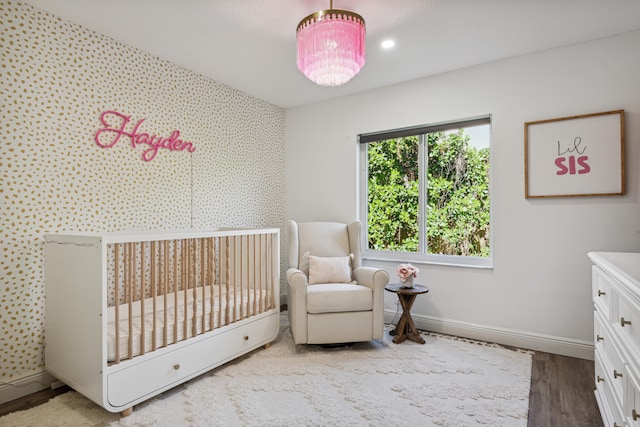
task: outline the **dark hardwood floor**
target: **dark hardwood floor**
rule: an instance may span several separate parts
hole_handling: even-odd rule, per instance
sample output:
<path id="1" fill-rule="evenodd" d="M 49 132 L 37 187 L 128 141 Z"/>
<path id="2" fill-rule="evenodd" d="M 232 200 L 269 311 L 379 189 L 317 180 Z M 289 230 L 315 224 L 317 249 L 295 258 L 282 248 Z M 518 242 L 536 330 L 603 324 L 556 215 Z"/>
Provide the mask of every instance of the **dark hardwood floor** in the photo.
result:
<path id="1" fill-rule="evenodd" d="M 602 427 L 603 425 L 593 392 L 594 388 L 594 368 L 593 361 L 584 360 L 540 352 L 534 352 L 532 367 L 532 377 L 530 393 L 528 427 Z M 30 408 L 41 404 L 58 394 L 66 392 L 70 389 L 66 386 L 53 390 L 49 389 L 0 405 L 0 416 L 16 411 Z"/>
<path id="2" fill-rule="evenodd" d="M 67 385 L 56 389 L 46 389 L 6 403 L 0 405 L 0 417 L 7 414 L 14 412 L 31 408 L 47 402 L 50 399 L 58 395 L 71 390 Z"/>
<path id="3" fill-rule="evenodd" d="M 593 361 L 579 359 L 542 352 L 535 352 L 533 357 L 531 385 L 529 403 L 529 410 L 528 427 L 602 427 L 603 423 L 594 395 L 594 365 Z"/>

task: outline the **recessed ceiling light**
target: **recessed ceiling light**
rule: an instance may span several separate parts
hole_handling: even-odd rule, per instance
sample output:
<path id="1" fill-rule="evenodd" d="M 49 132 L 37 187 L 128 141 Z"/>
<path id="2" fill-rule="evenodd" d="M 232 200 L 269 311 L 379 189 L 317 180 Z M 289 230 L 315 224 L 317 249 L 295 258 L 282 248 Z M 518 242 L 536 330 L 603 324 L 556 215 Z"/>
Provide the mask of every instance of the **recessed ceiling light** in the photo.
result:
<path id="1" fill-rule="evenodd" d="M 395 41 L 390 39 L 386 39 L 381 42 L 381 47 L 384 49 L 390 49 L 394 47 L 395 45 Z"/>

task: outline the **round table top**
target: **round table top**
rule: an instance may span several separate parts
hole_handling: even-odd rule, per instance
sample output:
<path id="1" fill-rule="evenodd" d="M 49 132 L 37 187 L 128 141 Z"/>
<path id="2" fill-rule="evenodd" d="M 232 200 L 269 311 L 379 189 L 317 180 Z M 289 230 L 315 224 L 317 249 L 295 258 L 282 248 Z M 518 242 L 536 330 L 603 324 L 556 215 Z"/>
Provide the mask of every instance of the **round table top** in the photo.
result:
<path id="1" fill-rule="evenodd" d="M 399 283 L 390 283 L 385 286 L 385 290 L 396 293 L 405 294 L 405 295 L 420 294 L 429 292 L 429 288 L 426 286 L 420 284 L 416 284 L 412 287 L 404 287 Z"/>

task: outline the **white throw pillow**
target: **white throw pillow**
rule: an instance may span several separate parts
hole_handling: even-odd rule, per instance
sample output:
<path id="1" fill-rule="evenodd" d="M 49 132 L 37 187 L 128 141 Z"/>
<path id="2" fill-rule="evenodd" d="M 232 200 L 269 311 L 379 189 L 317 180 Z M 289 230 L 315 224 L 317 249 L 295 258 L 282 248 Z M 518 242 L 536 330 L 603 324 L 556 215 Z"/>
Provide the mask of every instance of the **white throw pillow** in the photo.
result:
<path id="1" fill-rule="evenodd" d="M 350 260 L 352 256 L 334 257 L 320 257 L 309 255 L 309 285 L 324 283 L 352 283 Z"/>

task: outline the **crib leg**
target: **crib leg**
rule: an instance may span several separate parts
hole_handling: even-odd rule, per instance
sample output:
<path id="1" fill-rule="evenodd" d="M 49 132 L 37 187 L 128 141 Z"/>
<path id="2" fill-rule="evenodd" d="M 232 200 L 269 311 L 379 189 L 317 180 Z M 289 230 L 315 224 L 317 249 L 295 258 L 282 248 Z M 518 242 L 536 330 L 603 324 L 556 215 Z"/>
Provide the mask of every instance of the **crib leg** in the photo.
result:
<path id="1" fill-rule="evenodd" d="M 132 414 L 133 410 L 133 406 L 122 411 L 121 414 L 122 417 L 126 417 Z"/>

